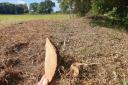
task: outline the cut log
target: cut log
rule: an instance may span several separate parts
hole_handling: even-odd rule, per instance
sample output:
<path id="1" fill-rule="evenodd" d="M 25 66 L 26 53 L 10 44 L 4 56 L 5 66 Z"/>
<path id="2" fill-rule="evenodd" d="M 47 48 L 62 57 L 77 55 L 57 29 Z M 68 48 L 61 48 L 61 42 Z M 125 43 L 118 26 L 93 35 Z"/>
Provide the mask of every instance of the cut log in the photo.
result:
<path id="1" fill-rule="evenodd" d="M 45 59 L 45 74 L 49 81 L 50 82 L 51 82 L 55 74 L 57 66 L 57 55 L 55 47 L 53 45 L 47 37 L 46 41 L 45 50 L 46 48 Z"/>

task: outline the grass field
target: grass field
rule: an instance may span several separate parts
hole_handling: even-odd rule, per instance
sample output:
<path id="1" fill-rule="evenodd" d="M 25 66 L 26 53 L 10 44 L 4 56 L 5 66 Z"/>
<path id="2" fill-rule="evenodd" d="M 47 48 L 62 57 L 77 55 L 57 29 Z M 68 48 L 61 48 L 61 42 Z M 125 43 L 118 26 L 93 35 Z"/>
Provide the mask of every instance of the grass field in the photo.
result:
<path id="1" fill-rule="evenodd" d="M 10 24 L 23 21 L 36 20 L 44 19 L 45 20 L 66 20 L 70 18 L 70 16 L 66 14 L 58 14 L 44 15 L 32 15 L 26 14 L 28 15 L 0 15 L 0 24 Z"/>

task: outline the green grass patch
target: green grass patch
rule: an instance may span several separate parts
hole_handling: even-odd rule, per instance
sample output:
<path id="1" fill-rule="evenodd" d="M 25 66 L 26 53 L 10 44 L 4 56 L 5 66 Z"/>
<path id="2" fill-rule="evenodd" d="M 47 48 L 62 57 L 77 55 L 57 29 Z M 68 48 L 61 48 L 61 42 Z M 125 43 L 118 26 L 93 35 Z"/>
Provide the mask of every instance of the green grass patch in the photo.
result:
<path id="1" fill-rule="evenodd" d="M 122 85 L 128 85 L 128 80 L 123 80 L 122 83 Z"/>
<path id="2" fill-rule="evenodd" d="M 42 15 L 33 15 L 27 14 L 25 15 L 0 15 L 0 24 L 8 24 L 18 22 L 24 21 L 35 20 L 43 20 L 41 19 L 46 20 L 65 20 L 70 19 L 70 16 L 66 14 L 56 14 Z"/>

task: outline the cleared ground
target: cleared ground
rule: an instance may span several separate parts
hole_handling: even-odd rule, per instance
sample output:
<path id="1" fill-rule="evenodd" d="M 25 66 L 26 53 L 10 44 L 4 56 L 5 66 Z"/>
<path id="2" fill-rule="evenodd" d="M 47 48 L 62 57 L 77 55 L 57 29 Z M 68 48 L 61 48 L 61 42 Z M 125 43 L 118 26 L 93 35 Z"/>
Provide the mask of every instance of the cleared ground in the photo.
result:
<path id="1" fill-rule="evenodd" d="M 21 23 L 17 23 L 9 25 L 11 26 L 2 27 L 0 30 L 0 85 L 34 85 L 39 81 L 41 77 L 44 73 L 43 64 L 44 64 L 45 50 L 45 39 L 48 37 L 54 43 L 58 50 L 61 58 L 60 64 L 58 69 L 58 73 L 56 76 L 56 81 L 61 85 L 124 85 L 122 84 L 127 85 L 128 73 L 128 38 L 127 33 L 117 31 L 117 30 L 110 29 L 102 27 L 91 27 L 89 24 L 89 20 L 84 18 L 82 19 L 71 19 L 69 18 L 65 20 L 58 19 L 60 20 L 36 20 L 24 21 Z M 78 77 L 73 77 L 71 72 L 69 71 L 70 65 L 74 62 L 78 62 L 87 64 L 88 66 L 81 69 Z"/>

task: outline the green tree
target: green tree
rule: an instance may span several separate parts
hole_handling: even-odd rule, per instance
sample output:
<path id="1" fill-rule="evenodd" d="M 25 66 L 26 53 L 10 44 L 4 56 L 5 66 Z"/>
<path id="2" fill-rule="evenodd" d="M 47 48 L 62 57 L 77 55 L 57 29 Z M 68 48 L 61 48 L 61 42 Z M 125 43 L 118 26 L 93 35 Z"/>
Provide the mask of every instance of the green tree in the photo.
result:
<path id="1" fill-rule="evenodd" d="M 58 0 L 60 4 L 60 6 L 63 12 L 69 12 L 76 13 L 81 16 L 84 16 L 85 14 L 86 13 L 90 10 L 91 6 L 91 1 L 89 0 Z"/>
<path id="2" fill-rule="evenodd" d="M 30 10 L 31 10 L 36 13 L 45 14 L 51 14 L 49 13 L 53 12 L 53 7 L 55 7 L 55 3 L 50 0 L 47 0 L 43 1 L 39 3 L 31 3 L 30 6 Z"/>
<path id="3" fill-rule="evenodd" d="M 16 5 L 16 14 L 20 14 L 27 13 L 28 12 L 28 8 L 26 4 L 20 4 Z"/>
<path id="4" fill-rule="evenodd" d="M 4 3 L 0 3 L 0 7 L 1 11 L 0 9 L 0 14 L 19 14 L 28 13 L 28 8 L 26 4 L 14 4 L 6 2 Z"/>
<path id="5" fill-rule="evenodd" d="M 33 3 L 31 3 L 30 6 L 29 10 L 35 13 L 37 12 L 38 6 L 39 4 L 35 2 Z"/>
<path id="6" fill-rule="evenodd" d="M 53 12 L 53 7 L 55 7 L 55 3 L 50 0 L 45 0 L 45 12 L 49 14 L 52 12 Z"/>
<path id="7" fill-rule="evenodd" d="M 14 14 L 15 12 L 15 5 L 10 3 L 0 3 L 0 10 L 1 8 L 0 13 L 3 14 Z"/>
<path id="8" fill-rule="evenodd" d="M 108 16 L 113 17 L 121 19 L 122 17 L 122 19 L 127 16 L 128 12 L 128 0 L 92 0 L 92 11 L 94 15 L 100 15 L 98 14 L 103 15 L 110 15 Z"/>
<path id="9" fill-rule="evenodd" d="M 38 13 L 49 14 L 52 12 L 53 12 L 53 7 L 55 7 L 55 3 L 50 0 L 45 0 L 45 1 L 40 3 L 38 6 Z"/>
<path id="10" fill-rule="evenodd" d="M 45 1 L 40 3 L 38 7 L 38 13 L 49 14 L 52 12 L 53 12 L 53 7 L 55 7 L 55 3 L 50 0 L 45 0 Z"/>
<path id="11" fill-rule="evenodd" d="M 46 12 L 44 11 L 45 9 L 45 3 L 44 2 L 40 2 L 37 9 L 37 12 L 40 13 L 40 14 Z"/>

